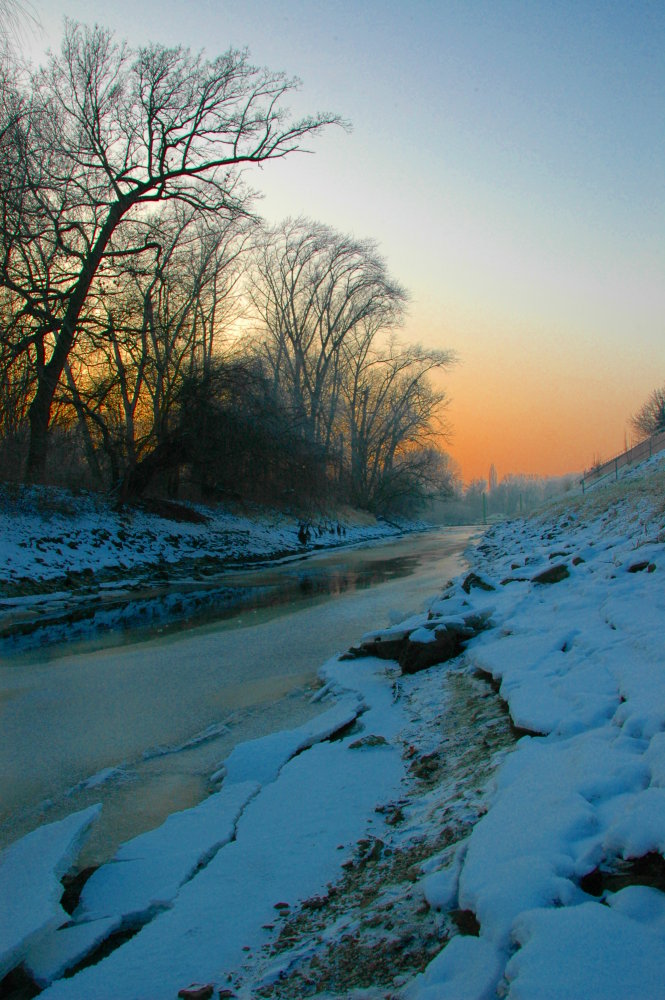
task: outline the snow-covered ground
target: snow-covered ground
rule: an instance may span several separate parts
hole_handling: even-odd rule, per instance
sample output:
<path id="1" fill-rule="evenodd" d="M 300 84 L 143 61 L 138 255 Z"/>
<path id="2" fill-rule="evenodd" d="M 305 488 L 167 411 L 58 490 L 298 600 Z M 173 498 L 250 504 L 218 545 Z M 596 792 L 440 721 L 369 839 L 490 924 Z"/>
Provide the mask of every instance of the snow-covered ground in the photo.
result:
<path id="1" fill-rule="evenodd" d="M 0 597 L 33 592 L 36 581 L 84 584 L 92 575 L 113 580 L 138 570 L 189 563 L 191 571 L 228 564 L 254 562 L 324 547 L 398 535 L 400 526 L 350 511 L 334 516 L 314 516 L 308 524 L 310 533 L 308 544 L 301 545 L 298 536 L 301 518 L 257 508 L 241 514 L 225 508 L 154 502 L 117 509 L 106 495 L 83 492 L 74 495 L 66 491 L 40 487 L 0 486 L 0 558 L 1 562 Z"/>
<path id="2" fill-rule="evenodd" d="M 372 656 L 329 661 L 322 669 L 321 714 L 297 730 L 238 746 L 215 774 L 216 791 L 198 807 L 170 817 L 163 826 L 128 843 L 89 879 L 71 916 L 64 915 L 53 886 L 94 816 L 89 810 L 29 835 L 0 856 L 0 885 L 11 906 L 0 909 L 0 968 L 8 969 L 19 960 L 44 989 L 44 1000 L 170 1000 L 191 983 L 211 984 L 217 996 L 293 998 L 309 996 L 430 1000 L 655 999 L 665 996 L 665 658 L 665 463 L 659 458 L 582 497 L 567 497 L 539 517 L 496 525 L 471 552 L 472 573 L 452 582 L 428 611 L 368 639 L 398 654 L 439 644 L 443 633 L 474 621 L 482 627 L 459 657 L 416 674 L 402 675 L 397 662 Z M 62 979 L 90 951 L 97 961 Z"/>

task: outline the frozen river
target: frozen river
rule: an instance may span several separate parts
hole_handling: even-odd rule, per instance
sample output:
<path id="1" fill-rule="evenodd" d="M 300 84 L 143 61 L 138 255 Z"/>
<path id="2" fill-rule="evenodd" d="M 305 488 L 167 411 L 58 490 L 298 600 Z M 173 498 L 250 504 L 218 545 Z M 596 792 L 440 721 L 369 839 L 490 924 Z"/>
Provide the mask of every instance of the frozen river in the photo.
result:
<path id="1" fill-rule="evenodd" d="M 101 800 L 103 815 L 88 843 L 81 864 L 95 864 L 109 856 L 122 841 L 161 822 L 171 812 L 193 805 L 207 794 L 209 776 L 237 743 L 275 730 L 298 725 L 322 709 L 311 701 L 320 664 L 358 641 L 363 633 L 421 610 L 463 566 L 462 553 L 475 529 L 453 528 L 406 537 L 362 548 L 333 550 L 267 569 L 226 574 L 219 582 L 262 598 L 242 601 L 240 611 L 227 608 L 223 619 L 163 634 L 123 635 L 123 645 L 29 653 L 0 661 L 0 848 L 36 826 Z"/>

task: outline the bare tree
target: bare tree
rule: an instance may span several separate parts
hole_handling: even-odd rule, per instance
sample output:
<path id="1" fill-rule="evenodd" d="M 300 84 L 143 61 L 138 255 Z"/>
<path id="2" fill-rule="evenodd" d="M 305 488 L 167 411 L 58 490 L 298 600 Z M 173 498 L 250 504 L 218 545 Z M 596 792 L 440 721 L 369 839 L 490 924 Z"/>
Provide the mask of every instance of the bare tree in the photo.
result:
<path id="1" fill-rule="evenodd" d="M 406 299 L 405 291 L 390 278 L 373 242 L 353 240 L 309 219 L 289 219 L 278 228 L 269 232 L 258 258 L 251 296 L 264 326 L 262 353 L 277 389 L 284 393 L 305 436 L 326 448 L 330 448 L 338 407 L 345 344 L 361 326 L 364 333 L 391 328 L 401 323 Z"/>
<path id="2" fill-rule="evenodd" d="M 33 5 L 25 0 L 21 2 L 17 0 L 0 0 L 0 43 L 8 47 L 14 42 L 20 38 L 26 26 L 36 27 L 39 23 L 35 14 Z"/>
<path id="3" fill-rule="evenodd" d="M 374 335 L 369 330 L 364 336 L 348 344 L 343 391 L 348 442 L 352 498 L 360 506 L 377 508 L 390 507 L 410 494 L 415 500 L 424 489 L 438 482 L 437 440 L 445 432 L 440 417 L 446 394 L 433 389 L 428 376 L 434 370 L 450 367 L 456 361 L 453 352 L 421 349 L 418 345 L 402 347 L 393 339 L 386 345 L 376 345 Z"/>
<path id="4" fill-rule="evenodd" d="M 21 302 L 20 311 L 33 321 L 30 345 L 17 344 L 14 351 L 29 346 L 36 352 L 36 389 L 30 405 L 30 444 L 26 472 L 33 479 L 44 472 L 48 434 L 54 397 L 77 337 L 93 286 L 113 258 L 112 239 L 120 227 L 156 201 L 178 200 L 200 211 L 235 215 L 248 212 L 247 195 L 238 167 L 282 157 L 301 148 L 304 138 L 339 120 L 335 115 L 319 115 L 292 122 L 283 108 L 283 100 L 296 84 L 283 75 L 251 66 L 246 53 L 232 50 L 210 62 L 184 49 L 151 45 L 134 52 L 114 41 L 110 31 L 67 23 L 60 56 L 55 54 L 31 82 L 31 117 L 20 133 L 25 146 L 26 194 L 21 205 L 20 224 L 3 233 L 0 280 Z M 146 247 L 138 245 L 121 253 L 140 255 Z"/>
<path id="5" fill-rule="evenodd" d="M 67 366 L 67 390 L 79 419 L 85 423 L 91 436 L 97 438 L 111 465 L 112 482 L 128 475 L 147 449 L 155 448 L 165 441 L 178 417 L 176 403 L 182 382 L 195 371 L 204 372 L 219 354 L 225 330 L 238 313 L 236 289 L 254 226 L 247 220 L 221 215 L 204 214 L 174 201 L 166 212 L 150 216 L 119 230 L 110 244 L 118 267 L 114 273 L 108 269 L 95 297 L 95 324 L 89 321 L 81 332 Z M 119 236 L 126 236 L 125 247 L 141 243 L 154 251 L 135 257 L 123 255 Z"/>
<path id="6" fill-rule="evenodd" d="M 443 428 L 438 421 L 446 394 L 434 390 L 427 377 L 434 369 L 447 367 L 455 360 L 451 352 L 399 346 L 392 334 L 403 318 L 407 295 L 389 276 L 373 242 L 354 240 L 306 219 L 289 220 L 268 234 L 259 256 L 251 294 L 265 329 L 259 347 L 276 391 L 285 399 L 304 436 L 322 447 L 346 483 L 353 500 L 361 506 L 381 509 L 394 508 L 443 482 L 443 464 L 435 443 Z"/>
<path id="7" fill-rule="evenodd" d="M 665 430 L 665 386 L 652 391 L 649 397 L 640 409 L 631 419 L 631 426 L 640 439 L 646 438 Z"/>

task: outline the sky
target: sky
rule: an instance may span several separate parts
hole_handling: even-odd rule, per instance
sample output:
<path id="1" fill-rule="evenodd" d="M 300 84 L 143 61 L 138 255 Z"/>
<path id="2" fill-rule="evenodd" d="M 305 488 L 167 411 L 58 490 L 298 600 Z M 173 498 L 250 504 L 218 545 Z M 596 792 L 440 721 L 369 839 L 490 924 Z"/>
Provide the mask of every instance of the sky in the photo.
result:
<path id="1" fill-rule="evenodd" d="M 554 475 L 575 472 L 622 451 L 631 438 L 629 420 L 654 388 L 665 385 L 665 58 L 665 5 L 659 0 L 410 0 L 241 0 L 31 0 L 40 28 L 23 34 L 23 49 L 39 62 L 46 47 L 58 48 L 63 18 L 110 27 L 133 46 L 151 41 L 205 50 L 211 58 L 231 47 L 248 48 L 253 61 L 303 81 L 290 103 L 296 114 L 333 110 L 351 122 L 352 130 L 332 129 L 308 143 L 313 155 L 299 154 L 266 165 L 246 178 L 263 195 L 258 210 L 272 223 L 301 214 L 363 239 L 375 239 L 392 276 L 408 289 L 411 301 L 403 339 L 457 352 L 458 364 L 441 378 L 448 396 L 449 450 L 466 480 L 486 477 L 492 463 L 501 479 L 507 473 Z"/>

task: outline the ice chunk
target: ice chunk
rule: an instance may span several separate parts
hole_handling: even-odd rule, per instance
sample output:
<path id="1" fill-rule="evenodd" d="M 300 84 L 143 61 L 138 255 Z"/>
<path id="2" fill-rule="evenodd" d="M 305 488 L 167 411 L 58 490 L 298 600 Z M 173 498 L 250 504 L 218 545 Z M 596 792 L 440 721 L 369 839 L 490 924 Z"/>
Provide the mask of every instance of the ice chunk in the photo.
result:
<path id="1" fill-rule="evenodd" d="M 296 729 L 275 733 L 238 745 L 231 753 L 213 780 L 224 775 L 225 784 L 254 781 L 264 784 L 274 781 L 280 770 L 289 759 L 298 753 L 329 737 L 354 721 L 363 709 L 363 703 L 354 695 L 341 700 L 325 713 L 315 717 Z"/>
<path id="2" fill-rule="evenodd" d="M 244 783 L 224 788 L 193 808 L 172 814 L 160 827 L 142 834 L 121 846 L 112 860 L 98 869 L 85 884 L 74 918 L 75 925 L 49 931 L 28 954 L 26 962 L 40 986 L 46 985 L 89 954 L 95 946 L 115 930 L 139 926 L 170 904 L 183 884 L 235 835 L 236 821 L 247 803 L 260 788 L 256 783 Z"/>
<path id="3" fill-rule="evenodd" d="M 247 957 L 243 946 L 264 944 L 268 937 L 262 926 L 273 918 L 277 901 L 294 901 L 322 891 L 328 882 L 339 875 L 342 856 L 335 848 L 361 836 L 376 804 L 396 793 L 403 770 L 399 755 L 393 748 L 380 754 L 352 752 L 343 741 L 321 744 L 294 758 L 282 769 L 277 780 L 263 787 L 244 812 L 234 841 L 220 850 L 211 863 L 181 889 L 172 908 L 163 912 L 105 960 L 70 979 L 59 980 L 44 992 L 44 1000 L 64 999 L 115 1000 L 120 996 L 171 998 L 183 984 L 195 979 L 220 982 Z"/>
<path id="4" fill-rule="evenodd" d="M 66 925 L 42 936 L 28 950 L 24 960 L 24 965 L 37 984 L 43 988 L 75 966 L 82 958 L 91 953 L 96 946 L 107 938 L 112 931 L 117 928 L 118 923 L 115 918 L 106 918 L 73 925 Z"/>
<path id="5" fill-rule="evenodd" d="M 87 809 L 74 813 L 62 820 L 38 828 L 5 849 L 0 857 L 0 978 L 22 961 L 29 947 L 48 931 L 69 918 L 60 905 L 63 889 L 60 879 L 68 871 L 77 855 L 87 830 L 101 809 L 101 805 L 93 805 Z"/>
<path id="6" fill-rule="evenodd" d="M 237 820 L 248 801 L 256 794 L 259 786 L 252 781 L 221 789 L 195 807 L 170 815 L 160 827 L 142 834 L 121 846 L 112 861 L 99 868 L 84 886 L 75 916 L 76 920 L 115 916 L 121 918 L 138 915 L 168 905 L 183 884 L 225 844 L 234 836 Z"/>

